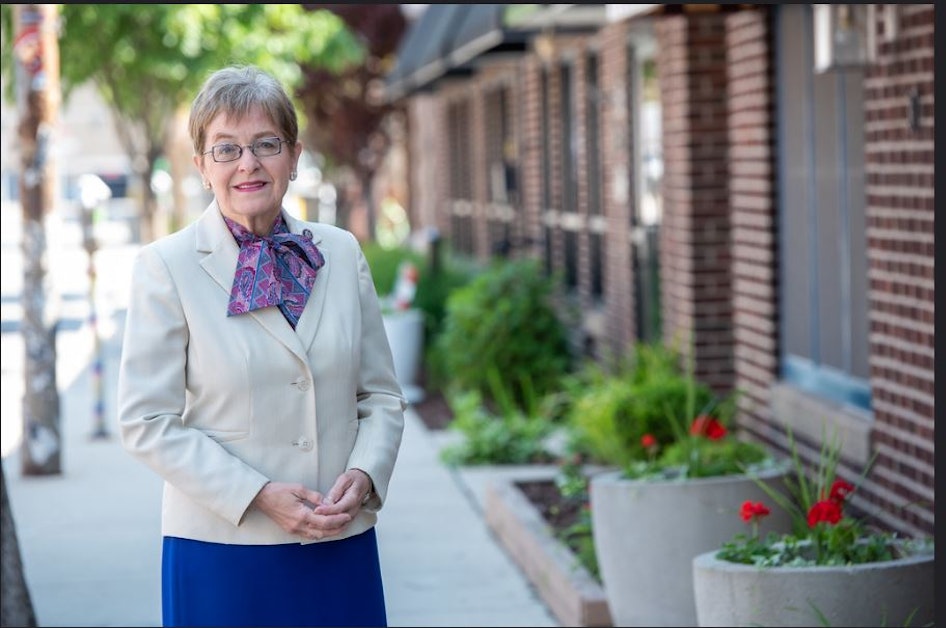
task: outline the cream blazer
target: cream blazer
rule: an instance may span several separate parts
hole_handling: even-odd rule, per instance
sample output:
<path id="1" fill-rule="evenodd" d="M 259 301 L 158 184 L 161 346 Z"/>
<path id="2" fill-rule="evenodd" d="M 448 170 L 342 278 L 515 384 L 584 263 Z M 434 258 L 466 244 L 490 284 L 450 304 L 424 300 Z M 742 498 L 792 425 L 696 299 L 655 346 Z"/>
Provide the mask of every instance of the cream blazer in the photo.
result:
<path id="1" fill-rule="evenodd" d="M 361 468 L 372 478 L 375 494 L 341 536 L 359 534 L 374 525 L 386 495 L 402 436 L 406 403 L 396 376 L 369 267 L 356 238 L 348 231 L 325 224 L 301 221 L 282 211 L 291 233 L 311 234 L 325 260 L 295 331 L 275 306 L 228 318 L 226 314 L 239 249 L 214 201 L 192 225 L 142 247 L 135 256 L 118 379 L 118 426 L 123 448 L 164 478 L 162 534 L 219 543 L 264 544 L 307 542 L 287 533 L 250 503 L 267 481 L 298 482 L 325 494 L 339 475 L 349 468 Z"/>

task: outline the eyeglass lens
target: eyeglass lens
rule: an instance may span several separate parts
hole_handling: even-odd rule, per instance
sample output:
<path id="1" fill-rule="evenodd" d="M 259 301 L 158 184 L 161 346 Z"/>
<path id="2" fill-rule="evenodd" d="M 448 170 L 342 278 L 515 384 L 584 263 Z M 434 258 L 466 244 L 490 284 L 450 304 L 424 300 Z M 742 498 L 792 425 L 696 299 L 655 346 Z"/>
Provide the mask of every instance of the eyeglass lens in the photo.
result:
<path id="1" fill-rule="evenodd" d="M 252 144 L 247 146 L 255 156 L 259 157 L 272 156 L 281 153 L 282 139 L 275 137 L 257 139 Z M 244 147 L 237 144 L 226 143 L 213 146 L 211 150 L 212 155 L 215 161 L 220 162 L 226 162 L 238 159 L 242 156 Z"/>

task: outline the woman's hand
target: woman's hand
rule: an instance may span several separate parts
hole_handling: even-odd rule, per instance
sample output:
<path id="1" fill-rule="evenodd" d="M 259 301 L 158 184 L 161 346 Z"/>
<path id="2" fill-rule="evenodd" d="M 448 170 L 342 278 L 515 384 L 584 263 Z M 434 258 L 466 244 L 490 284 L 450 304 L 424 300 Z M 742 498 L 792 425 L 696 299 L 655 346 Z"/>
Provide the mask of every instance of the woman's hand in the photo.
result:
<path id="1" fill-rule="evenodd" d="M 318 510 L 321 504 L 324 508 L 324 498 L 321 493 L 311 490 L 300 484 L 292 483 L 269 482 L 258 493 L 252 504 L 273 520 L 286 532 L 303 537 L 307 540 L 319 540 L 339 533 L 349 524 L 354 515 L 344 510 L 332 509 L 327 512 Z"/>
<path id="2" fill-rule="evenodd" d="M 350 469 L 338 477 L 336 481 L 324 499 L 315 507 L 314 512 L 318 515 L 332 516 L 347 515 L 349 520 L 353 520 L 362 507 L 366 499 L 373 489 L 373 484 L 368 474 L 360 469 Z M 349 522 L 347 522 L 335 530 L 328 535 L 340 533 Z"/>

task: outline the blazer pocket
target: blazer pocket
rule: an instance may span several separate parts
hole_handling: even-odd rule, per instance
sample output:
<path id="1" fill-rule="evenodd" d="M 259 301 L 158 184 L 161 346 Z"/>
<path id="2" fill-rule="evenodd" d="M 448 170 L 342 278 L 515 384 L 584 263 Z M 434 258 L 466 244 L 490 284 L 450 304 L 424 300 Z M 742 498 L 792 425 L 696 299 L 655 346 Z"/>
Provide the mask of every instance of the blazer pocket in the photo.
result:
<path id="1" fill-rule="evenodd" d="M 246 438 L 249 434 L 249 430 L 221 430 L 197 428 L 214 440 L 218 442 L 227 442 Z"/>

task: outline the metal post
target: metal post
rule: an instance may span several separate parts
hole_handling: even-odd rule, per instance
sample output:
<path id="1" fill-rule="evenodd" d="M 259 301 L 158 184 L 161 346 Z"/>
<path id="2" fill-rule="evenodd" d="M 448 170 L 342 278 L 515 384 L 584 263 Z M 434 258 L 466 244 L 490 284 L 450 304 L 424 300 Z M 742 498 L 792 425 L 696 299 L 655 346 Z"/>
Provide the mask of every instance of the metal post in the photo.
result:
<path id="1" fill-rule="evenodd" d="M 89 325 L 93 338 L 92 375 L 93 407 L 93 427 L 90 437 L 94 439 L 107 439 L 109 435 L 104 416 L 103 371 L 103 362 L 96 299 L 97 272 L 96 271 L 95 256 L 98 246 L 94 231 L 96 220 L 95 213 L 101 201 L 101 193 L 96 188 L 94 180 L 80 180 L 80 197 L 83 244 L 88 256 L 89 298 Z"/>

